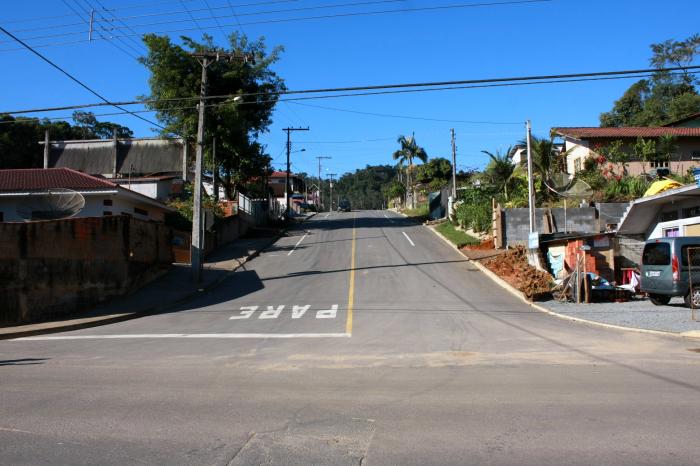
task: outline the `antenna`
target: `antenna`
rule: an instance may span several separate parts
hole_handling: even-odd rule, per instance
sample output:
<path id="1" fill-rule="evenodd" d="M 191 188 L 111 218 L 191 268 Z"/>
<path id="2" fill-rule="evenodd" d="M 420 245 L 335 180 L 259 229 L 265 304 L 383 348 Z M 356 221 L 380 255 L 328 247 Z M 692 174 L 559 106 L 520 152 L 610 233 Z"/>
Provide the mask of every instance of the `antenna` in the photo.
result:
<path id="1" fill-rule="evenodd" d="M 85 205 L 85 200 L 82 194 L 69 189 L 59 188 L 55 188 L 31 193 L 19 201 L 16 208 L 17 214 L 25 221 L 48 220 L 53 220 L 69 218 L 75 215 L 83 209 Z"/>

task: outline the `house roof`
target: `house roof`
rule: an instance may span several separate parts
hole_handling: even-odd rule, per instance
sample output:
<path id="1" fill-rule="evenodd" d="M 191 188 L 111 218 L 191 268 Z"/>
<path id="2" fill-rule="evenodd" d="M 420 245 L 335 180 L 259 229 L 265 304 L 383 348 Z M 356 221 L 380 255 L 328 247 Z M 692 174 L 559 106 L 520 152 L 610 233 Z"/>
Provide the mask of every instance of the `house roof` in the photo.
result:
<path id="1" fill-rule="evenodd" d="M 680 119 L 672 121 L 662 126 L 668 127 L 671 127 L 676 126 L 683 123 L 690 122 L 688 121 L 700 120 L 700 111 L 699 113 L 695 113 Z"/>
<path id="2" fill-rule="evenodd" d="M 62 188 L 78 190 L 116 189 L 116 185 L 104 179 L 98 178 L 67 168 L 52 168 L 48 169 L 20 169 L 0 170 L 0 192 L 29 191 L 33 191 L 54 188 Z"/>
<path id="3" fill-rule="evenodd" d="M 122 187 L 105 179 L 89 175 L 67 168 L 49 168 L 47 169 L 22 169 L 0 170 L 0 193 L 11 196 L 20 195 L 25 195 L 29 192 L 60 188 L 73 190 L 84 193 L 94 191 L 100 192 L 109 191 L 143 203 L 171 211 L 174 209 L 156 200 L 144 195 Z"/>
<path id="4" fill-rule="evenodd" d="M 662 207 L 674 201 L 678 201 L 684 199 L 696 199 L 700 200 L 700 187 L 696 184 L 691 184 L 668 190 L 655 195 L 639 198 L 630 203 L 630 205 L 620 222 L 617 231 L 622 234 L 641 234 L 645 233 L 656 218 L 659 211 Z"/>
<path id="5" fill-rule="evenodd" d="M 680 127 L 556 127 L 552 129 L 552 133 L 562 136 L 572 137 L 578 139 L 613 138 L 660 137 L 666 135 L 670 135 L 680 137 L 700 137 L 700 128 Z"/>
<path id="6" fill-rule="evenodd" d="M 270 178 L 282 178 L 286 177 L 286 172 L 284 171 L 273 171 L 271 175 L 270 174 Z M 290 177 L 296 177 L 296 175 L 295 174 L 290 172 Z"/>

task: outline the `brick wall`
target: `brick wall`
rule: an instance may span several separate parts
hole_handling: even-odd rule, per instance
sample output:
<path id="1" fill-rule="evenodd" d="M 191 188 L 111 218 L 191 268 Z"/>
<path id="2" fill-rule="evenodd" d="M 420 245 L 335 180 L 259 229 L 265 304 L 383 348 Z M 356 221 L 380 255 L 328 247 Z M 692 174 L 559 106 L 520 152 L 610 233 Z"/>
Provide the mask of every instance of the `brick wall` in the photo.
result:
<path id="1" fill-rule="evenodd" d="M 23 223 L 0 223 L 0 324 L 14 324 L 40 321 L 88 309 L 102 301 L 130 292 L 152 279 L 166 266 L 172 262 L 170 229 L 161 224 L 147 222 L 124 216 L 112 216 Z"/>

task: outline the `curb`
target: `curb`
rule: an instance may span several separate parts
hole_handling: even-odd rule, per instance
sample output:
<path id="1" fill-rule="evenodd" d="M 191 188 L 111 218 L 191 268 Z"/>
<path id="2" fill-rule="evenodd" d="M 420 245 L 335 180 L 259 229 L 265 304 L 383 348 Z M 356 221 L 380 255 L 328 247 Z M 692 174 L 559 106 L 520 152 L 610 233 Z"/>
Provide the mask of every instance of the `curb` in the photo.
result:
<path id="1" fill-rule="evenodd" d="M 526 299 L 522 293 L 486 267 L 477 261 L 474 261 L 464 256 L 466 259 L 497 284 L 532 308 L 538 311 L 567 321 L 596 326 L 604 328 L 632 332 L 662 336 L 669 336 L 687 339 L 700 339 L 700 331 L 679 332 L 675 332 L 629 327 L 610 324 L 574 317 L 552 311 L 540 305 Z M 450 241 L 431 226 L 425 226 L 429 229 L 454 249 L 463 255 L 461 251 Z"/>
<path id="2" fill-rule="evenodd" d="M 221 277 L 213 282 L 181 298 L 169 303 L 151 307 L 129 313 L 117 314 L 113 314 L 100 319 L 99 317 L 89 321 L 30 330 L 25 330 L 9 333 L 0 333 L 0 340 L 7 340 L 32 336 L 78 330 L 112 324 L 157 314 L 169 307 L 182 304 L 203 293 L 211 291 L 220 285 L 223 281 L 231 276 L 235 272 L 257 256 L 265 249 L 276 242 L 282 235 L 278 234 L 273 237 L 261 247 L 239 261 L 237 265 L 227 272 Z"/>

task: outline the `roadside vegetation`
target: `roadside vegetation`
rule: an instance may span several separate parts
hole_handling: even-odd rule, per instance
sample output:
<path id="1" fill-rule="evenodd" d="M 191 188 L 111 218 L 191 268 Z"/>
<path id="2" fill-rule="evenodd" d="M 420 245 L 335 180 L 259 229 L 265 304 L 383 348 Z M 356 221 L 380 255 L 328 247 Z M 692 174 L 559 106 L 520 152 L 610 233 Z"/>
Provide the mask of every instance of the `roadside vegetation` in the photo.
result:
<path id="1" fill-rule="evenodd" d="M 469 245 L 479 244 L 479 240 L 459 229 L 450 221 L 446 221 L 436 226 L 436 230 L 456 246 L 459 248 Z"/>

